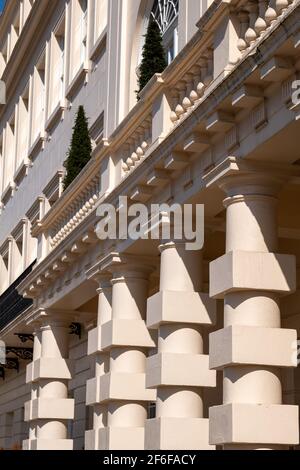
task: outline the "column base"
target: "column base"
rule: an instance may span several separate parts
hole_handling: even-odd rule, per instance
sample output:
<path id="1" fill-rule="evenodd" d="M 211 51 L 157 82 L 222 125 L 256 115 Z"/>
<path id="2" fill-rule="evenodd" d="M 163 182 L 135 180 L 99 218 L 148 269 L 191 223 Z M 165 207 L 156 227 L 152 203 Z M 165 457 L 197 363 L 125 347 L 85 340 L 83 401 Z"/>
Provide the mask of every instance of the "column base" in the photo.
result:
<path id="1" fill-rule="evenodd" d="M 56 450 L 73 450 L 73 440 L 69 439 L 30 439 L 23 441 L 23 450 L 32 450 L 30 451 L 38 450 L 36 451 L 43 450 L 51 450 L 49 451 Z"/>
<path id="2" fill-rule="evenodd" d="M 237 444 L 291 445 L 295 445 L 299 442 L 298 419 L 298 407 L 291 405 L 241 404 L 243 403 L 236 403 L 212 407 L 210 410 L 210 442 L 216 445 Z"/>
<path id="3" fill-rule="evenodd" d="M 98 433 L 99 450 L 144 450 L 145 428 L 131 428 L 127 427 L 121 428 L 113 427 L 115 428 L 109 427 L 110 428 L 100 429 Z"/>
<path id="4" fill-rule="evenodd" d="M 215 450 L 215 446 L 209 444 L 209 420 L 202 418 L 173 418 L 159 418 L 146 421 L 146 429 L 145 450 L 151 450 Z"/>

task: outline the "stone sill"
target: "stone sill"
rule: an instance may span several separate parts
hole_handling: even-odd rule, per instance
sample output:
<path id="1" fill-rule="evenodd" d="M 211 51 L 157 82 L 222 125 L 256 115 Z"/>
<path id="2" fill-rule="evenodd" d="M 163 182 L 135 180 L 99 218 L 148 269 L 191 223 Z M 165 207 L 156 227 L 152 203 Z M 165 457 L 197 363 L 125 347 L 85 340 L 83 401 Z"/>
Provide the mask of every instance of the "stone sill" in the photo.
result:
<path id="1" fill-rule="evenodd" d="M 86 83 L 87 77 L 87 75 L 89 71 L 89 69 L 87 61 L 85 61 L 85 63 L 81 65 L 78 71 L 67 88 L 66 93 L 66 99 L 71 100 L 78 90 L 78 89 L 82 84 Z"/>
<path id="2" fill-rule="evenodd" d="M 44 149 L 45 140 L 45 136 L 44 131 L 40 131 L 38 135 L 30 148 L 28 154 L 29 159 L 32 161 L 35 159 L 39 151 Z"/>
<path id="3" fill-rule="evenodd" d="M 16 184 L 19 185 L 21 182 L 28 174 L 29 167 L 31 166 L 31 162 L 27 159 L 22 159 L 22 160 L 15 172 L 13 179 Z"/>
<path id="4" fill-rule="evenodd" d="M 90 60 L 94 61 L 100 56 L 102 51 L 104 50 L 106 46 L 107 36 L 107 28 L 105 28 L 102 32 L 101 34 L 92 48 L 90 54 Z"/>
<path id="5" fill-rule="evenodd" d="M 1 201 L 4 205 L 5 206 L 10 198 L 11 197 L 13 196 L 14 192 L 16 189 L 16 185 L 12 182 L 10 182 L 7 186 L 3 192 L 1 199 Z"/>
<path id="6" fill-rule="evenodd" d="M 64 112 L 66 108 L 65 100 L 61 99 L 54 109 L 46 121 L 45 128 L 46 131 L 49 132 L 52 130 L 56 123 L 60 120 L 62 121 L 64 118 Z"/>

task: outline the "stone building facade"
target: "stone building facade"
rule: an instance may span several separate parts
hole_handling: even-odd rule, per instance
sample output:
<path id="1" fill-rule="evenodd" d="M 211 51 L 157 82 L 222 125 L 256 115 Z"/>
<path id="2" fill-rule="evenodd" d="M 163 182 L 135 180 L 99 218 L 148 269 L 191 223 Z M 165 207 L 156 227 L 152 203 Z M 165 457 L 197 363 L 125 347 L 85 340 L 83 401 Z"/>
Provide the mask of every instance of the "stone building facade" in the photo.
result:
<path id="1" fill-rule="evenodd" d="M 5 102 L 0 107 L 0 340 L 6 344 L 6 362 L 0 368 L 0 447 L 6 449 L 22 447 L 27 450 L 168 449 L 293 449 L 299 446 L 299 424 L 300 378 L 297 360 L 300 313 L 299 305 L 300 227 L 299 205 L 300 185 L 300 92 L 300 1 L 292 0 L 9 0 L 0 19 L 0 48 L 1 88 L 5 88 Z M 128 203 L 156 204 L 205 205 L 205 241 L 201 251 L 187 250 L 185 242 L 174 238 L 99 240 L 99 205 L 111 204 L 120 211 L 120 196 L 127 197 Z M 70 187 L 63 191 L 64 165 L 77 109 L 83 103 L 88 118 L 93 148 L 92 158 Z M 161 28 L 168 64 L 163 73 L 154 75 L 137 100 L 136 91 L 145 31 L 151 15 Z"/>

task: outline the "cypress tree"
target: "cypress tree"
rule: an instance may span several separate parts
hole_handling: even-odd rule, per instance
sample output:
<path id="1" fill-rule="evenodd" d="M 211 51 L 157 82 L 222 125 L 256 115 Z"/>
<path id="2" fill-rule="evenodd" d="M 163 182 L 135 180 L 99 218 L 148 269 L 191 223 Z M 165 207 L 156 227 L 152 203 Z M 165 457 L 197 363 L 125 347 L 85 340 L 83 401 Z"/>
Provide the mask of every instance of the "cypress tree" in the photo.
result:
<path id="1" fill-rule="evenodd" d="M 85 114 L 83 105 L 79 106 L 75 122 L 73 129 L 73 133 L 70 147 L 68 151 L 67 158 L 64 164 L 66 171 L 66 175 L 64 179 L 64 190 L 68 187 L 81 171 L 85 166 L 91 157 L 92 147 L 88 129 L 88 121 Z"/>
<path id="2" fill-rule="evenodd" d="M 142 56 L 142 60 L 140 68 L 139 87 L 139 92 L 143 89 L 155 73 L 161 73 L 166 68 L 167 64 L 165 51 L 163 46 L 162 37 L 159 27 L 155 20 L 151 19 L 150 20 L 145 38 L 145 43 L 143 49 Z"/>

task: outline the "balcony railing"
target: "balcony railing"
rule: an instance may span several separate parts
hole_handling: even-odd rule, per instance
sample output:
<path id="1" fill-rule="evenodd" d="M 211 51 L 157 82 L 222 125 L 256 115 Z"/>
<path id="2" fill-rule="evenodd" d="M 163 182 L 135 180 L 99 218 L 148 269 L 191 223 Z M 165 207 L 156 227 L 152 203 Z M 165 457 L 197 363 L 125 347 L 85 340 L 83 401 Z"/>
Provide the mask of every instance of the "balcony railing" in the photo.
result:
<path id="1" fill-rule="evenodd" d="M 0 331 L 11 322 L 32 305 L 32 300 L 23 298 L 22 296 L 18 294 L 17 288 L 20 283 L 29 275 L 32 270 L 35 262 L 31 264 L 17 280 L 0 296 Z"/>

